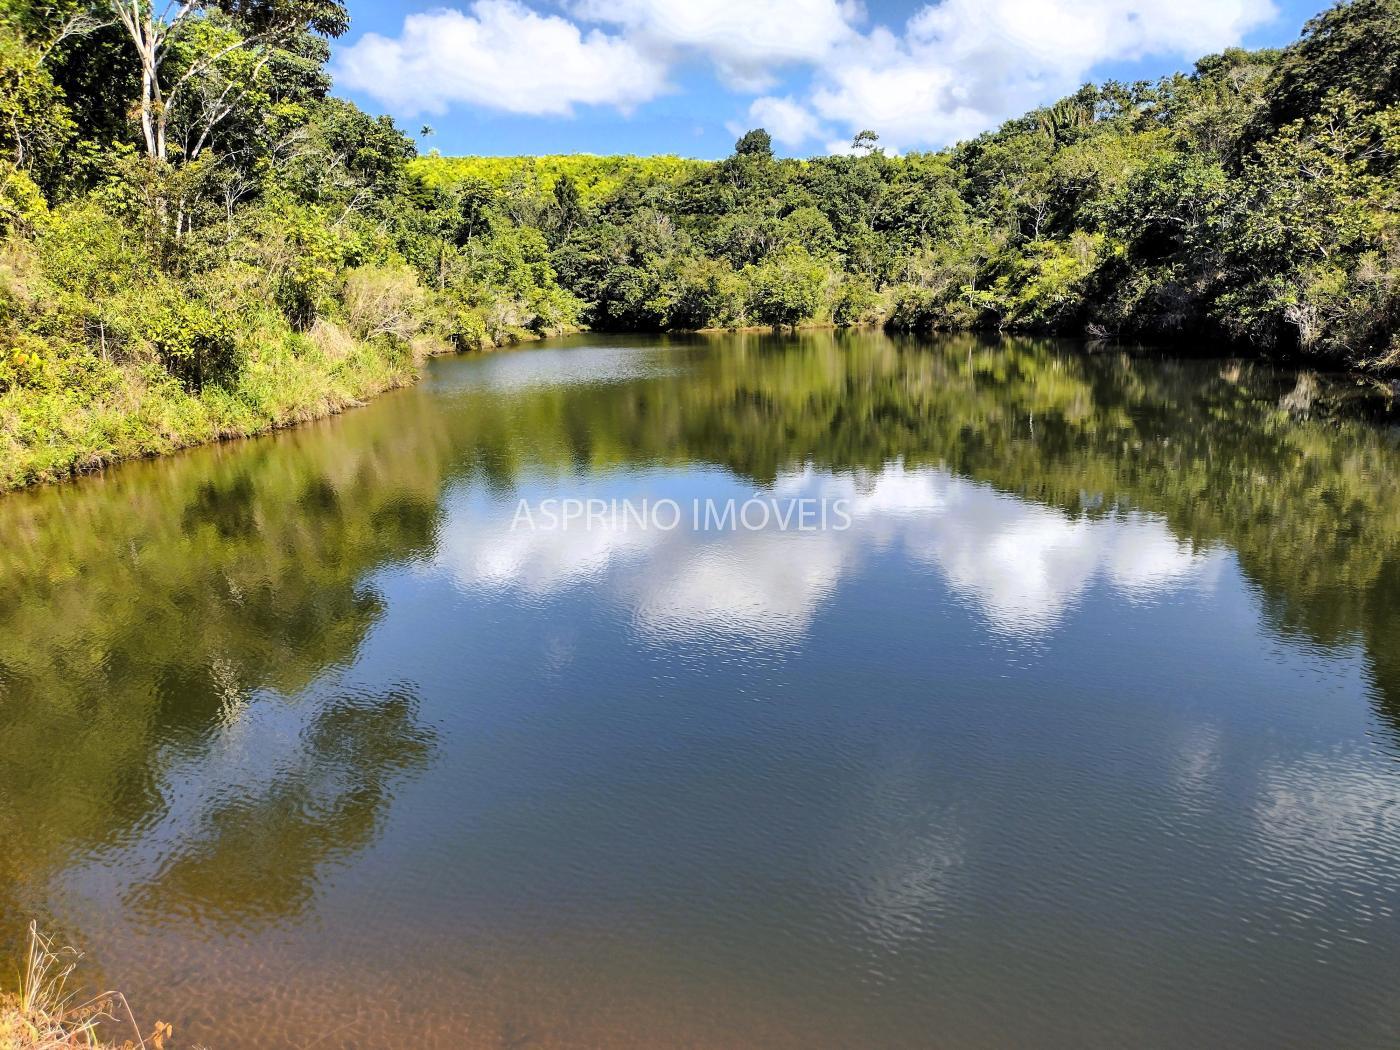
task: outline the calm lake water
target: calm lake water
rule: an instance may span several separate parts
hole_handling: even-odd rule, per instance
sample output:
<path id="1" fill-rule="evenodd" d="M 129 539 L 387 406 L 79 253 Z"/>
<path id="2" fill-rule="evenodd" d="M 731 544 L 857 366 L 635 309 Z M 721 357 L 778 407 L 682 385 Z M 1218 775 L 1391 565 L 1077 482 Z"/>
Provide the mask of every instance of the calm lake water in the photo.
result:
<path id="1" fill-rule="evenodd" d="M 1400 459 L 1392 428 L 1337 418 L 1330 392 L 1302 419 L 1310 381 L 1248 364 L 1149 360 L 1037 341 L 902 343 L 872 333 L 791 337 L 587 338 L 429 364 L 425 382 L 335 420 L 0 500 L 0 940 L 11 951 L 30 916 L 87 951 L 90 981 L 124 988 L 138 1013 L 216 1050 L 262 1047 L 1394 1047 L 1400 1039 Z M 617 523 L 530 530 L 518 520 L 521 499 L 749 500 L 843 504 L 849 528 L 721 530 Z"/>

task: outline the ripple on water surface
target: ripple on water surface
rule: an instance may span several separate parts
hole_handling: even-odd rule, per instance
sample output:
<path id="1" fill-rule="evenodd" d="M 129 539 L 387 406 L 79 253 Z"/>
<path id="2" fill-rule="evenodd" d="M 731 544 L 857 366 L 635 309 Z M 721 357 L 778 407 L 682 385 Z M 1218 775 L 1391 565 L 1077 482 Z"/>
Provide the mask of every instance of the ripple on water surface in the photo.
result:
<path id="1" fill-rule="evenodd" d="M 96 480 L 0 500 L 0 835 L 0 920 L 12 942 L 31 915 L 88 950 L 93 982 L 123 987 L 141 1015 L 174 1019 L 179 1036 L 218 1048 L 298 1046 L 1393 1046 L 1400 1037 L 1400 663 L 1400 460 L 1386 431 L 1360 422 L 1288 420 L 1277 409 L 1293 378 L 1254 367 L 1129 358 L 1029 340 L 897 342 L 875 333 L 669 340 L 582 338 L 519 352 L 432 362 L 427 382 L 323 425 L 114 471 Z M 755 497 L 843 505 L 843 528 L 677 528 L 519 527 L 519 507 L 553 499 L 741 501 Z"/>

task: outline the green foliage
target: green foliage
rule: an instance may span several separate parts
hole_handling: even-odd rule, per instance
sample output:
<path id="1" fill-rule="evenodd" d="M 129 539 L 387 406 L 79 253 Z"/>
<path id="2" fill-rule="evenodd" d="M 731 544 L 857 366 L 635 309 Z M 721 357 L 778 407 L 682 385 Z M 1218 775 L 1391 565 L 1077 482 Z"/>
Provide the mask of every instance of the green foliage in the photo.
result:
<path id="1" fill-rule="evenodd" d="M 251 236 L 235 245 L 234 258 L 257 268 L 275 303 L 291 325 L 298 330 L 308 330 L 320 316 L 333 313 L 345 269 L 364 259 L 364 243 L 356 227 L 330 222 L 330 214 L 324 207 L 278 196 L 249 211 L 245 218 Z"/>
<path id="2" fill-rule="evenodd" d="M 749 157 L 761 160 L 772 160 L 773 154 L 771 136 L 762 128 L 748 131 L 736 141 L 734 149 L 735 155 L 741 157 Z"/>
<path id="3" fill-rule="evenodd" d="M 1308 117 L 1319 110 L 1328 95 L 1344 91 L 1360 101 L 1379 106 L 1394 105 L 1400 96 L 1400 0 L 1344 0 L 1307 22 L 1300 41 L 1284 52 L 1273 73 L 1267 108 L 1270 123 L 1277 126 Z"/>
<path id="4" fill-rule="evenodd" d="M 646 182 L 678 182 L 705 168 L 705 163 L 672 155 L 646 156 L 602 156 L 579 154 L 530 157 L 444 157 L 432 155 L 417 158 L 410 166 L 411 173 L 428 185 L 441 188 L 475 179 L 495 189 L 544 196 L 553 194 L 555 183 L 566 175 L 572 180 L 584 205 L 596 205 L 614 194 L 631 179 Z"/>
<path id="5" fill-rule="evenodd" d="M 162 281 L 140 301 L 136 332 L 153 348 L 166 371 L 193 393 L 198 393 L 208 384 L 227 382 L 236 372 L 237 330 L 231 318 L 216 306 L 206 301 L 187 298 L 179 288 Z"/>
<path id="6" fill-rule="evenodd" d="M 75 127 L 64 101 L 63 93 L 43 64 L 39 53 L 0 23 L 0 157 L 17 168 L 48 173 L 61 163 L 61 152 L 74 135 Z"/>
<path id="7" fill-rule="evenodd" d="M 159 24 L 159 98 L 140 76 L 141 29 L 92 17 L 85 0 L 18 0 L 0 7 L 0 418 L 8 483 L 321 413 L 408 378 L 421 355 L 439 346 L 479 349 L 580 327 L 650 330 L 883 323 L 898 330 L 972 327 L 1234 341 L 1278 353 L 1303 351 L 1357 367 L 1400 367 L 1400 0 L 1349 0 L 1312 20 L 1299 43 L 1281 51 L 1227 51 L 1156 83 L 1087 85 L 1068 97 L 944 152 L 888 155 L 873 130 L 857 134 L 849 155 L 799 160 L 776 157 L 766 131 L 748 131 L 724 160 L 612 156 L 422 158 L 394 123 L 329 96 L 328 39 L 346 28 L 339 0 L 257 0 L 173 7 Z"/>
<path id="8" fill-rule="evenodd" d="M 882 298 L 869 281 L 860 277 L 849 277 L 842 281 L 831 307 L 832 322 L 841 328 L 874 323 L 881 320 Z"/>
<path id="9" fill-rule="evenodd" d="M 1016 258 L 1009 271 L 995 282 L 994 290 L 982 293 L 984 308 L 1002 318 L 1008 326 L 1046 330 L 1063 327 L 1083 314 L 1087 281 L 1099 266 L 1105 250 L 1105 236 L 1077 231 L 1066 240 L 1045 240 L 1033 242 Z"/>
<path id="10" fill-rule="evenodd" d="M 749 316 L 757 323 L 776 327 L 794 326 L 815 316 L 822 302 L 829 275 L 825 266 L 800 247 L 792 247 L 758 265 L 746 269 L 743 274 L 749 286 Z"/>
<path id="11" fill-rule="evenodd" d="M 8 161 L 0 161 L 0 234 L 16 233 L 23 234 L 34 234 L 49 211 L 47 203 L 39 188 L 27 174 Z"/>
<path id="12" fill-rule="evenodd" d="M 679 262 L 674 275 L 675 290 L 668 319 L 670 326 L 685 329 L 700 329 L 712 327 L 734 327 L 745 323 L 745 282 L 726 260 L 700 257 Z"/>
<path id="13" fill-rule="evenodd" d="M 46 341 L 30 333 L 19 333 L 6 340 L 0 348 L 0 392 L 26 387 L 30 388 L 43 387 L 50 378 L 49 359 L 51 350 Z"/>

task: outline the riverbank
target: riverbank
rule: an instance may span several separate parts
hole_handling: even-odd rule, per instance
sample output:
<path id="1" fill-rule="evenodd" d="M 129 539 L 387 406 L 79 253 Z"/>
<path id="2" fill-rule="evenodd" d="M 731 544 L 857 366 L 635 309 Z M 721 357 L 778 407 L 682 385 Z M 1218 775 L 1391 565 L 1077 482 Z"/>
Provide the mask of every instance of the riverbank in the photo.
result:
<path id="1" fill-rule="evenodd" d="M 17 997 L 0 999 L 0 1050 L 65 1050 L 70 1047 L 85 1050 L 118 1050 L 119 1044 L 102 1040 L 96 1035 L 94 1018 L 51 1014 L 42 1010 L 24 1010 Z M 146 1042 L 147 1046 L 164 1045 L 163 1039 L 158 1045 L 154 1037 Z M 124 1045 L 128 1047 L 143 1045 L 127 1040 Z"/>
<path id="2" fill-rule="evenodd" d="M 252 353 L 232 387 L 210 386 L 193 393 L 158 367 L 106 365 L 79 385 L 44 390 L 13 388 L 0 394 L 0 493 L 92 474 L 124 461 L 168 454 L 199 445 L 255 436 L 325 418 L 362 405 L 378 395 L 417 382 L 426 358 L 458 350 L 451 343 L 425 335 L 402 341 L 358 339 L 333 324 L 321 324 L 305 335 L 288 334 Z M 523 332 L 500 345 L 486 338 L 477 349 L 484 351 L 544 337 Z"/>
<path id="3" fill-rule="evenodd" d="M 329 324 L 305 336 L 293 336 L 257 351 L 231 387 L 208 386 L 194 393 L 156 367 L 107 365 L 84 377 L 80 385 L 43 390 L 19 388 L 0 393 L 0 491 L 92 473 L 119 461 L 169 453 L 190 446 L 259 434 L 341 412 L 385 391 L 415 381 L 422 359 L 449 346 L 418 339 L 400 345 L 357 340 Z"/>

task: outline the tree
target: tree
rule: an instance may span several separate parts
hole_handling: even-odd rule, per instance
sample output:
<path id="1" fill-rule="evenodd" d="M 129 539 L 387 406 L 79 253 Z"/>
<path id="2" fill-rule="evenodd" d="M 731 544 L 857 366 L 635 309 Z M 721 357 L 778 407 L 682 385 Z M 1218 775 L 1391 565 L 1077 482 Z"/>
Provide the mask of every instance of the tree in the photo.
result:
<path id="1" fill-rule="evenodd" d="M 71 138 L 75 129 L 59 90 L 43 65 L 39 55 L 15 36 L 0 27 L 0 150 L 17 168 L 30 169 L 38 163 L 55 160 L 59 151 Z"/>
<path id="2" fill-rule="evenodd" d="M 348 27 L 348 14 L 341 0 L 169 0 L 158 14 L 159 0 L 101 0 L 116 17 L 136 51 L 141 75 L 139 111 L 143 143 L 148 157 L 161 162 L 167 161 L 169 116 L 185 94 L 207 77 L 217 75 L 224 60 L 241 51 L 251 56 L 251 71 L 245 68 L 243 76 L 220 91 L 213 111 L 220 121 L 229 112 L 230 98 L 236 104 L 276 48 L 309 31 L 332 37 L 341 36 Z M 171 55 L 191 39 L 198 45 L 187 50 L 182 67 L 168 76 Z M 214 24 L 222 32 L 209 32 Z"/>
<path id="3" fill-rule="evenodd" d="M 1271 125 L 1278 127 L 1316 112 L 1329 92 L 1346 91 L 1359 101 L 1392 105 L 1400 95 L 1400 0 L 1345 0 L 1308 21 L 1301 39 L 1286 50 L 1274 71 L 1269 108 Z"/>
<path id="4" fill-rule="evenodd" d="M 762 127 L 747 132 L 737 140 L 734 150 L 736 156 L 751 157 L 762 159 L 771 159 L 773 155 L 771 136 Z"/>
<path id="5" fill-rule="evenodd" d="M 556 180 L 553 189 L 555 206 L 554 237 L 553 243 L 557 245 L 567 240 L 569 234 L 584 220 L 584 212 L 576 182 L 571 175 L 565 173 Z"/>
<path id="6" fill-rule="evenodd" d="M 858 132 L 854 137 L 851 148 L 852 154 L 869 154 L 878 151 L 879 135 L 872 130 L 865 129 Z"/>

